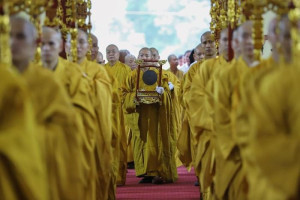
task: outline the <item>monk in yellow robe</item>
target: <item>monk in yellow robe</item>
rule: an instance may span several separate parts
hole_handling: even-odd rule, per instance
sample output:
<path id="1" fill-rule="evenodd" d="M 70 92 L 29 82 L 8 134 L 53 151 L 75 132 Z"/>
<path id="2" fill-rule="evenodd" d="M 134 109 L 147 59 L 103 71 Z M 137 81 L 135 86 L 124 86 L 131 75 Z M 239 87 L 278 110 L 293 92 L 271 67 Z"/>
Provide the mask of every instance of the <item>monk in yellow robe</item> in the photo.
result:
<path id="1" fill-rule="evenodd" d="M 120 96 L 121 100 L 122 93 L 121 95 L 121 87 L 125 81 L 127 77 L 131 72 L 131 71 L 130 67 L 119 61 L 119 50 L 117 46 L 113 44 L 106 46 L 106 55 L 108 63 L 103 66 L 111 73 L 111 74 L 116 83 L 115 85 L 115 89 Z M 119 148 L 119 167 L 117 177 L 117 185 L 125 185 L 126 180 L 127 164 L 127 133 L 125 130 L 125 126 L 124 115 L 120 100 L 119 103 L 119 121 L 117 122 L 119 125 L 119 143 L 120 141 Z"/>
<path id="2" fill-rule="evenodd" d="M 129 127 L 126 129 L 127 133 L 127 142 L 128 146 L 127 151 L 127 157 L 128 169 L 134 169 L 134 165 L 133 150 L 132 141 L 131 143 L 132 134 L 131 130 Z M 136 69 L 137 68 L 137 64 L 134 62 L 136 61 L 136 57 L 134 55 L 130 54 L 129 54 L 125 56 L 125 64 L 130 67 L 132 71 Z M 126 115 L 128 114 L 125 114 L 125 120 L 126 120 Z M 125 124 L 129 124 L 128 123 L 125 121 Z"/>
<path id="3" fill-rule="evenodd" d="M 112 100 L 112 82 L 106 70 L 97 63 L 87 60 L 86 56 L 89 49 L 87 34 L 78 28 L 77 47 L 77 61 L 82 71 L 86 74 L 90 81 L 90 97 L 93 104 L 92 109 L 93 115 L 91 119 L 87 121 L 88 138 L 89 152 L 94 154 L 94 161 L 91 159 L 91 166 L 93 170 L 97 170 L 96 177 L 95 179 L 91 179 L 91 181 L 95 180 L 95 182 L 91 182 L 94 193 L 96 197 L 92 198 L 103 199 L 115 199 L 115 183 L 111 183 L 111 179 L 113 178 L 112 169 L 112 148 L 114 148 L 117 143 L 118 138 L 113 130 L 112 123 L 113 116 L 111 115 L 113 109 Z M 67 55 L 71 56 L 71 51 L 70 36 L 65 45 Z M 108 193 L 108 188 L 110 189 Z"/>
<path id="4" fill-rule="evenodd" d="M 196 141 L 193 142 L 190 127 L 190 119 L 189 114 L 186 109 L 188 108 L 187 98 L 189 94 L 191 87 L 192 82 L 195 75 L 200 68 L 203 61 L 201 56 L 198 56 L 197 62 L 191 65 L 188 72 L 185 74 L 183 79 L 181 83 L 182 93 L 181 99 L 181 103 L 183 107 L 183 122 L 181 131 L 179 137 L 177 146 L 179 150 L 180 154 L 180 158 L 186 167 L 190 168 L 193 164 L 194 157 L 195 151 L 195 147 Z M 195 47 L 194 51 L 196 55 L 200 55 L 204 48 L 205 60 L 212 58 L 216 56 L 215 42 L 212 40 L 212 36 L 210 32 L 204 32 L 201 37 L 201 43 Z M 199 185 L 198 180 L 195 184 L 196 186 Z"/>
<path id="5" fill-rule="evenodd" d="M 213 93 L 211 84 L 213 76 L 216 76 L 216 72 L 228 67 L 227 59 L 228 61 L 228 29 L 226 28 L 220 32 L 219 47 L 219 57 L 206 60 L 201 65 L 201 67 L 194 76 L 190 91 L 187 98 L 187 103 L 188 107 L 187 110 L 190 116 L 190 125 L 195 149 L 194 166 L 197 176 L 198 174 L 200 185 L 200 189 L 203 199 L 211 199 L 214 192 L 213 189 L 213 178 L 215 174 L 215 159 L 214 154 L 215 148 L 213 136 L 212 114 L 213 112 Z M 216 183 L 214 187 L 217 187 Z"/>
<path id="6" fill-rule="evenodd" d="M 233 108 L 232 95 L 242 75 L 246 73 L 253 67 L 257 66 L 258 62 L 254 60 L 252 33 L 252 21 L 247 21 L 239 27 L 237 34 L 241 52 L 241 57 L 237 60 L 233 60 L 230 67 L 221 72 L 219 77 L 215 80 L 214 89 L 214 95 L 215 101 L 214 108 L 215 110 L 214 123 L 216 143 L 215 142 L 216 150 L 216 174 L 220 172 L 219 176 L 222 176 L 222 182 L 218 185 L 222 186 L 216 193 L 217 198 L 222 199 L 246 199 L 246 189 L 247 185 L 245 179 L 245 174 L 241 159 L 240 151 L 235 140 L 233 138 L 231 115 L 232 109 Z"/>
<path id="7" fill-rule="evenodd" d="M 143 82 L 143 74 L 150 70 L 144 68 L 145 70 L 141 70 L 139 80 L 140 85 L 139 87 L 146 90 L 155 91 L 162 96 L 162 106 L 158 103 L 150 104 L 136 104 L 136 84 L 138 75 L 136 70 L 133 71 L 127 79 L 122 89 L 124 97 L 124 101 L 123 105 L 126 112 L 129 113 L 134 113 L 133 117 L 137 127 L 133 130 L 133 137 L 134 157 L 136 176 L 144 178 L 139 183 L 149 183 L 160 184 L 166 182 L 175 182 L 177 179 L 177 172 L 175 160 L 175 133 L 171 126 L 172 120 L 174 120 L 171 95 L 173 88 L 169 88 L 169 81 L 166 74 L 162 73 L 161 86 L 157 86 L 157 82 L 148 85 Z M 139 52 L 138 59 L 143 59 L 147 60 L 151 59 L 151 52 L 149 48 L 144 47 Z M 158 76 L 158 70 L 152 68 L 151 70 Z"/>
<path id="8" fill-rule="evenodd" d="M 98 51 L 99 53 L 98 38 L 96 37 L 97 36 L 91 33 L 92 44 L 91 51 L 91 61 L 97 61 Z M 103 55 L 102 56 L 103 58 Z"/>
<path id="9" fill-rule="evenodd" d="M 162 70 L 168 77 L 169 82 L 173 85 L 170 87 L 174 87 L 174 91 L 172 94 L 173 107 L 175 108 L 175 120 L 173 124 L 171 126 L 176 134 L 176 142 L 178 139 L 179 133 L 181 129 L 182 119 L 182 108 L 180 104 L 181 90 L 181 84 L 179 79 L 174 73 L 169 70 L 163 70 L 165 69 Z M 160 60 L 160 57 L 159 52 L 156 48 L 152 47 L 150 48 L 151 54 L 152 61 L 153 60 Z M 176 156 L 175 154 L 176 161 L 176 165 L 177 167 L 182 165 L 182 164 L 179 158 L 179 153 L 177 147 L 176 150 Z M 179 73 L 181 72 L 177 71 L 178 74 L 181 74 Z"/>
<path id="10" fill-rule="evenodd" d="M 90 150 L 92 149 L 90 144 L 88 135 L 90 134 L 91 130 L 95 130 L 96 126 L 95 125 L 96 115 L 94 109 L 91 93 L 90 79 L 80 68 L 78 64 L 71 62 L 59 57 L 59 54 L 62 50 L 62 42 L 61 35 L 59 31 L 49 27 L 44 27 L 42 37 L 42 59 L 44 67 L 48 68 L 54 72 L 54 76 L 58 78 L 63 84 L 72 102 L 74 107 L 80 118 L 80 122 L 84 128 L 81 135 L 83 142 L 83 147 L 85 167 L 85 183 L 84 189 L 86 196 L 85 198 L 91 198 L 88 196 L 92 194 L 90 184 L 90 180 L 95 179 L 95 165 L 94 152 Z M 105 189 L 105 185 L 103 182 L 102 185 Z M 109 165 L 105 167 L 109 168 Z"/>
<path id="11" fill-rule="evenodd" d="M 170 66 L 171 67 L 167 70 L 170 71 L 181 81 L 183 79 L 183 75 L 184 75 L 183 71 L 182 71 L 177 68 L 178 64 L 178 59 L 176 55 L 172 54 L 168 56 L 168 61 Z"/>
<path id="12" fill-rule="evenodd" d="M 49 191 L 51 199 L 82 199 L 83 195 L 83 175 L 82 166 L 83 168 L 80 134 L 80 128 L 74 115 L 75 111 L 65 91 L 60 83 L 54 78 L 52 73 L 38 65 L 29 64 L 34 55 L 36 47 L 35 44 L 36 34 L 34 26 L 28 21 L 20 17 L 15 16 L 11 18 L 11 45 L 13 65 L 19 70 L 26 82 L 26 84 L 30 89 L 29 95 L 33 104 L 34 113 L 37 123 L 40 140 L 44 157 L 47 164 L 47 171 L 49 183 Z"/>
<path id="13" fill-rule="evenodd" d="M 20 76 L 11 69 L 7 69 L 8 67 L 1 64 L 0 67 L 0 77 L 1 81 L 0 90 L 0 145 L 0 153 L 1 157 L 0 166 L 0 193 L 2 199 L 18 200 L 19 199 L 50 199 L 49 190 L 49 185 L 45 159 L 42 153 L 42 145 L 40 141 L 40 137 L 36 127 L 36 123 L 28 92 L 25 87 L 25 83 Z"/>
<path id="14" fill-rule="evenodd" d="M 285 114 L 289 115 L 291 111 L 297 110 L 297 103 L 287 103 L 294 108 L 287 109 L 286 99 L 292 96 L 293 100 L 297 99 L 295 88 L 296 82 L 294 82 L 299 75 L 298 70 L 295 70 L 297 61 L 293 58 L 291 34 L 291 28 L 290 23 L 287 17 L 283 17 L 279 26 L 276 18 L 271 21 L 269 26 L 268 39 L 272 46 L 272 56 L 263 64 L 264 70 L 257 70 L 247 74 L 243 77 L 236 93 L 236 108 L 233 117 L 235 123 L 233 129 L 237 130 L 235 135 L 239 146 L 245 167 L 248 184 L 248 199 L 297 199 L 297 185 L 295 171 L 299 165 L 299 161 L 293 159 L 293 144 L 290 145 L 288 137 L 282 136 L 286 131 L 285 129 L 294 125 L 288 125 L 287 119 L 296 119 L 294 114 L 291 118 L 280 113 L 284 110 L 290 110 Z M 281 94 L 284 90 L 283 88 L 290 88 L 286 94 L 284 102 L 277 95 Z M 254 148 L 260 148 L 256 145 L 262 145 L 265 151 L 259 152 Z M 271 148 L 270 143 L 277 144 L 275 148 Z M 287 145 L 283 148 L 279 148 L 282 145 Z M 283 173 L 284 170 L 284 177 L 279 175 Z M 289 182 L 289 187 L 284 183 Z M 280 119 L 282 115 L 285 119 Z M 283 77 L 289 77 L 288 80 Z M 277 148 L 281 149 L 279 153 Z M 265 138 L 268 138 L 268 143 Z M 278 47 L 281 48 L 280 52 Z M 294 124 L 298 123 L 293 121 Z"/>

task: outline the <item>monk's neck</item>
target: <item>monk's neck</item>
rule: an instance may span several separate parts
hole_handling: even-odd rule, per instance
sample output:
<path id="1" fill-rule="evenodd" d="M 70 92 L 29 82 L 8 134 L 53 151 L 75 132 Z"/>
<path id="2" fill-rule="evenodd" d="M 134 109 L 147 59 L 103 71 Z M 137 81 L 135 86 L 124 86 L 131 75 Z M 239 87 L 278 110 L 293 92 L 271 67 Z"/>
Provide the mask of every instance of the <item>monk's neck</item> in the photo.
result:
<path id="1" fill-rule="evenodd" d="M 217 56 L 215 54 L 210 56 L 205 56 L 205 59 L 209 59 L 214 58 Z"/>
<path id="2" fill-rule="evenodd" d="M 178 70 L 178 68 L 176 67 L 172 68 L 172 66 L 170 69 L 172 73 L 176 74 Z"/>
<path id="3" fill-rule="evenodd" d="M 110 66 L 114 66 L 117 62 L 118 61 L 110 61 L 108 62 Z"/>
<path id="4" fill-rule="evenodd" d="M 248 67 L 251 67 L 253 63 L 255 60 L 254 61 L 254 56 L 243 56 L 243 59 L 246 63 Z"/>
<path id="5" fill-rule="evenodd" d="M 13 61 L 13 64 L 17 69 L 20 73 L 24 73 L 27 69 L 29 66 L 29 61 L 17 62 L 19 61 Z"/>
<path id="6" fill-rule="evenodd" d="M 58 57 L 57 59 L 47 62 L 43 62 L 44 67 L 45 67 L 50 70 L 53 71 L 56 69 L 58 62 Z"/>
<path id="7" fill-rule="evenodd" d="M 79 64 L 83 64 L 82 63 L 85 59 L 85 57 L 81 58 L 78 58 L 77 63 L 77 64 L 81 65 Z"/>

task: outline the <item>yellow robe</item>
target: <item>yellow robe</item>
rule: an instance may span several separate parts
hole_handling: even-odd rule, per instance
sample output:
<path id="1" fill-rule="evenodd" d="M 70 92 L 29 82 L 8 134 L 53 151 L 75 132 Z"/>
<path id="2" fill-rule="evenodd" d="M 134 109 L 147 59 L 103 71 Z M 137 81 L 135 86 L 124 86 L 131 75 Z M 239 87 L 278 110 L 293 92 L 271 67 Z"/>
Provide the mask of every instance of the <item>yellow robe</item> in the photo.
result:
<path id="1" fill-rule="evenodd" d="M 299 154 L 299 136 L 297 144 L 296 140 L 297 134 L 295 134 L 299 128 L 297 120 L 299 119 L 297 111 L 299 110 L 299 89 L 297 85 L 297 80 L 299 77 L 299 70 L 292 66 L 287 66 L 283 63 L 277 64 L 270 59 L 261 66 L 266 66 L 264 70 L 252 70 L 253 72 L 244 78 L 240 88 L 237 92 L 238 100 L 238 106 L 234 117 L 236 121 L 236 136 L 241 152 L 248 182 L 249 192 L 248 199 L 298 199 L 297 191 L 299 184 L 299 161 L 297 154 Z M 260 150 L 263 145 L 263 151 Z"/>
<path id="2" fill-rule="evenodd" d="M 112 155 L 115 148 L 118 143 L 118 138 L 113 131 L 112 120 L 113 119 L 112 112 L 113 107 L 112 102 L 112 83 L 110 78 L 106 70 L 98 64 L 84 59 L 80 64 L 81 70 L 89 77 L 91 89 L 92 89 L 90 93 L 93 104 L 93 110 L 95 114 L 95 123 L 92 128 L 93 128 L 89 134 L 89 141 L 91 148 L 91 152 L 95 152 L 95 157 L 97 170 L 96 189 L 97 194 L 96 195 L 97 199 L 115 199 L 115 189 L 116 185 L 112 167 Z"/>
<path id="3" fill-rule="evenodd" d="M 191 166 L 194 159 L 194 149 L 191 134 L 189 119 L 188 113 L 186 109 L 187 107 L 187 98 L 192 82 L 194 76 L 197 72 L 201 66 L 202 62 L 197 62 L 191 66 L 189 70 L 184 76 L 181 82 L 181 96 L 179 97 L 181 105 L 182 105 L 182 115 L 183 117 L 182 124 L 178 138 L 177 146 L 179 153 L 179 158 L 184 165 L 186 167 L 187 167 L 189 170 Z"/>
<path id="4" fill-rule="evenodd" d="M 174 86 L 174 90 L 171 95 L 174 109 L 175 109 L 175 121 L 171 121 L 175 123 L 171 125 L 174 129 L 175 133 L 176 143 L 177 144 L 178 139 L 180 131 L 181 130 L 183 117 L 182 116 L 182 107 L 180 102 L 181 92 L 181 83 L 178 77 L 170 71 L 166 70 L 162 70 L 164 74 L 165 72 L 168 77 L 169 82 L 171 82 Z M 179 158 L 179 152 L 177 147 L 176 150 L 176 156 L 175 154 L 176 161 L 176 165 L 177 167 L 182 165 L 182 163 Z"/>
<path id="5" fill-rule="evenodd" d="M 25 80 L 27 85 L 30 90 L 30 95 L 34 110 L 40 134 L 41 139 L 44 149 L 43 151 L 45 155 L 47 166 L 48 175 L 50 187 L 50 197 L 53 199 L 82 199 L 84 193 L 83 188 L 84 183 L 83 176 L 82 148 L 81 147 L 81 127 L 78 126 L 76 116 L 74 117 L 75 111 L 67 94 L 59 81 L 55 78 L 51 72 L 39 65 L 31 64 L 22 75 Z"/>
<path id="6" fill-rule="evenodd" d="M 20 76 L 1 65 L 0 68 L 0 79 L 1 81 L 0 90 L 0 154 L 1 158 L 0 163 L 0 189 L 1 199 L 17 200 L 20 199 L 49 199 L 49 190 L 48 179 L 44 157 L 41 150 L 41 144 L 39 140 L 39 133 L 36 128 L 34 113 L 29 97 L 28 92 L 25 87 L 25 83 Z"/>
<path id="7" fill-rule="evenodd" d="M 157 103 L 153 104 L 141 104 L 137 106 L 135 102 L 137 74 L 137 70 L 134 70 L 127 79 L 122 89 L 124 100 L 123 105 L 126 113 L 133 113 L 132 118 L 133 143 L 134 151 L 135 170 L 137 176 L 160 176 L 166 181 L 173 182 L 177 180 L 177 172 L 175 160 L 176 130 L 171 125 L 175 123 L 174 115 L 175 111 L 172 105 L 172 91 L 169 90 L 168 82 L 169 82 L 167 73 L 162 73 L 162 87 L 164 87 L 164 92 L 162 96 L 162 106 Z M 142 82 L 143 70 L 140 73 L 140 88 L 147 90 L 155 91 L 157 85 L 156 83 L 150 86 L 147 85 Z M 154 70 L 158 75 L 158 70 Z"/>
<path id="8" fill-rule="evenodd" d="M 213 106 L 213 77 L 217 77 L 220 72 L 228 67 L 229 63 L 221 56 L 220 57 L 207 60 L 203 62 L 200 69 L 196 75 L 194 76 L 190 91 L 188 95 L 188 112 L 190 116 L 190 123 L 192 135 L 194 143 L 193 144 L 195 151 L 194 165 L 197 176 L 198 174 L 200 185 L 200 190 L 206 198 L 210 198 L 209 188 L 212 184 L 214 173 L 215 158 L 214 157 L 214 149 L 213 128 L 212 119 L 214 111 Z"/>
<path id="9" fill-rule="evenodd" d="M 91 94 L 90 78 L 81 70 L 79 65 L 71 62 L 62 58 L 59 58 L 58 63 L 54 71 L 54 75 L 57 79 L 61 81 L 71 100 L 79 119 L 78 123 L 82 126 L 81 138 L 82 142 L 84 170 L 84 199 L 89 199 L 94 198 L 91 196 L 95 196 L 95 189 L 96 171 L 94 154 L 91 142 L 90 141 L 89 135 L 96 131 L 96 115 L 94 109 Z"/>
<path id="10" fill-rule="evenodd" d="M 250 69 L 241 57 L 238 59 L 232 61 L 231 66 L 220 74 L 219 78 L 215 80 L 214 89 L 214 93 L 215 103 L 214 107 L 215 111 L 214 122 L 215 135 L 216 141 L 215 145 L 216 159 L 216 183 L 219 185 L 215 189 L 216 194 L 219 199 L 225 198 L 234 199 L 246 199 L 246 194 L 244 190 L 245 184 L 245 174 L 244 169 L 242 166 L 240 151 L 233 136 L 232 127 L 231 114 L 233 106 L 232 96 L 237 85 L 242 75 L 250 70 Z"/>
<path id="11" fill-rule="evenodd" d="M 126 77 L 131 73 L 131 68 L 128 66 L 119 61 L 117 61 L 115 65 L 111 66 L 108 63 L 103 66 L 108 70 L 111 75 L 111 79 L 115 81 L 114 87 L 114 91 L 118 94 L 119 94 L 118 102 L 115 103 L 120 104 L 117 106 L 119 110 L 118 113 L 119 113 L 115 123 L 117 123 L 119 127 L 118 134 L 120 145 L 119 143 L 119 148 L 118 155 L 119 153 L 119 158 L 118 163 L 119 161 L 119 167 L 117 175 L 117 185 L 125 185 L 126 180 L 127 166 L 127 133 L 129 132 L 126 132 L 124 116 L 123 110 L 121 104 L 121 87 L 125 81 Z"/>
<path id="12" fill-rule="evenodd" d="M 182 80 L 184 75 L 183 71 L 182 71 L 178 69 L 176 72 L 177 73 L 173 73 L 172 71 L 170 68 L 166 71 L 170 71 L 171 72 L 177 77 L 180 82 Z"/>

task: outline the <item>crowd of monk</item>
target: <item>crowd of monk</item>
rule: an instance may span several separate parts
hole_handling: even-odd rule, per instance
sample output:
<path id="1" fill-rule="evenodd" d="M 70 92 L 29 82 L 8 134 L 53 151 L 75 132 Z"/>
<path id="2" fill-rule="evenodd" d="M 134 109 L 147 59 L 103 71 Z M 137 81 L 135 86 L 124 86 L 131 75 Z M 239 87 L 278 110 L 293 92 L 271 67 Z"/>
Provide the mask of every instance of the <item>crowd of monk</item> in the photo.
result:
<path id="1" fill-rule="evenodd" d="M 159 68 L 144 68 L 137 70 L 136 60 L 161 60 L 158 50 L 152 47 L 142 47 L 136 56 L 126 51 L 120 51 L 114 43 L 106 47 L 106 63 L 99 51 L 97 36 L 91 35 L 93 45 L 89 45 L 89 35 L 83 30 L 77 29 L 77 55 L 72 50 L 72 35 L 67 35 L 63 41 L 60 29 L 44 26 L 42 30 L 41 41 L 41 62 L 34 62 L 37 46 L 37 34 L 35 26 L 22 16 L 17 15 L 10 17 L 10 45 L 12 60 L 10 65 L 0 60 L 0 157 L 0 198 L 10 200 L 19 199 L 42 200 L 99 200 L 116 198 L 116 187 L 126 185 L 127 164 L 134 162 L 134 168 L 140 184 L 161 184 L 174 183 L 178 179 L 177 167 L 183 165 L 189 169 L 193 167 L 202 199 L 228 200 L 266 199 L 295 200 L 300 198 L 300 88 L 297 82 L 300 78 L 299 58 L 300 54 L 299 41 L 300 21 L 296 24 L 292 23 L 287 15 L 274 18 L 269 24 L 268 39 L 272 46 L 271 58 L 257 60 L 254 53 L 254 44 L 252 36 L 253 21 L 246 21 L 233 30 L 231 45 L 234 52 L 234 58 L 229 61 L 228 27 L 221 30 L 218 42 L 214 40 L 210 31 L 203 33 L 192 51 L 186 52 L 189 62 L 180 70 L 177 56 L 171 52 L 168 60 L 171 69 L 161 70 L 161 83 L 147 84 L 142 77 L 151 69 L 156 75 L 160 74 Z M 155 91 L 161 96 L 161 103 L 144 104 L 137 103 L 136 94 L 137 80 L 144 91 Z M 59 55 L 63 50 L 67 56 L 66 60 Z M 87 56 L 90 50 L 91 58 Z"/>

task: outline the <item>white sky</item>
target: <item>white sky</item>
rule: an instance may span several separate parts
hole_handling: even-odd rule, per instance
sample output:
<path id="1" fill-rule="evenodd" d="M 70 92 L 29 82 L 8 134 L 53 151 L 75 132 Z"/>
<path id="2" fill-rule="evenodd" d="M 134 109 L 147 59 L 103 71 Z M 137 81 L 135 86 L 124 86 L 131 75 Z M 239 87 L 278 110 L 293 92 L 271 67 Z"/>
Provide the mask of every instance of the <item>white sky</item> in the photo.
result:
<path id="1" fill-rule="evenodd" d="M 164 41 L 163 47 L 158 48 L 160 53 L 161 59 L 167 59 L 167 56 L 173 53 L 177 55 L 182 54 L 189 49 L 193 49 L 200 41 L 200 37 L 203 32 L 209 30 L 210 14 L 209 16 L 210 4 L 210 0 L 123 0 L 109 0 L 104 2 L 103 0 L 92 0 L 92 23 L 93 27 L 92 32 L 98 37 L 100 50 L 106 58 L 105 51 L 106 46 L 110 44 L 116 44 L 121 49 L 127 49 L 133 54 L 137 56 L 139 49 L 145 46 L 150 47 L 157 47 L 153 44 L 149 44 L 149 39 L 143 31 L 137 31 L 141 25 L 130 21 L 129 16 L 133 16 L 137 18 L 142 17 L 149 16 L 153 17 L 153 26 L 157 27 L 159 33 L 174 36 L 174 30 L 176 31 L 177 41 L 170 44 L 168 42 Z M 134 2 L 145 3 L 146 8 L 139 10 L 131 10 L 127 12 L 128 2 Z"/>

